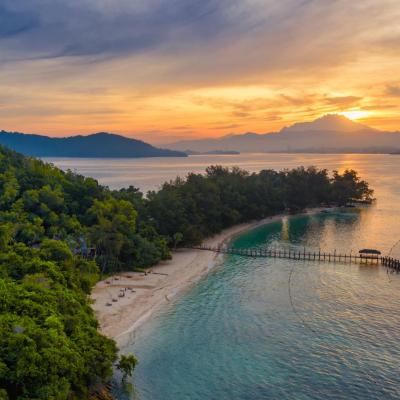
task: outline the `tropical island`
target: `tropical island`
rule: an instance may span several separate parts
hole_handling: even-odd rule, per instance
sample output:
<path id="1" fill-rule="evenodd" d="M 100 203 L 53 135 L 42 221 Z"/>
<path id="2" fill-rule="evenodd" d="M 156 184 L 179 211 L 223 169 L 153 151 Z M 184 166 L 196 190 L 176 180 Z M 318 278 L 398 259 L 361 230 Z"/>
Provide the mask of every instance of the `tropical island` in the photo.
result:
<path id="1" fill-rule="evenodd" d="M 0 147 L 0 283 L 1 287 L 0 338 L 0 399 L 86 399 L 112 377 L 114 366 L 130 374 L 137 361 L 132 357 L 119 356 L 115 340 L 102 334 L 89 297 L 93 287 L 100 279 L 124 271 L 142 272 L 152 266 L 168 261 L 177 247 L 192 246 L 229 228 L 285 212 L 300 212 L 307 208 L 329 204 L 344 205 L 350 199 L 370 199 L 372 191 L 353 169 L 340 173 L 336 171 L 330 176 L 327 170 L 312 167 L 281 171 L 265 170 L 258 173 L 250 173 L 235 167 L 230 169 L 211 165 L 204 174 L 190 174 L 185 178 L 165 183 L 159 191 L 151 191 L 145 196 L 135 187 L 114 191 L 100 185 L 94 179 L 81 176 L 70 171 L 64 172 L 54 166 Z"/>

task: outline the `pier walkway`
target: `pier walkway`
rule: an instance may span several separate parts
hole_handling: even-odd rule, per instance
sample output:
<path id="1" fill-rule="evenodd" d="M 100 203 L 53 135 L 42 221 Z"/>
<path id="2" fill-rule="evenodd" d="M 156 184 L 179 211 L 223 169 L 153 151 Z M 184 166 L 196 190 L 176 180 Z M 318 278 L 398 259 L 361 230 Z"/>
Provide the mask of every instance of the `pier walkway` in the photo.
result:
<path id="1" fill-rule="evenodd" d="M 353 264 L 369 264 L 382 265 L 394 270 L 400 271 L 400 260 L 389 257 L 377 255 L 375 256 L 368 256 L 357 254 L 343 254 L 335 252 L 307 251 L 304 247 L 303 251 L 255 248 L 237 248 L 225 246 L 216 247 L 203 245 L 199 246 L 193 246 L 192 249 L 210 251 L 218 253 L 235 255 L 247 257 L 262 258 L 271 258 L 297 260 L 323 262 L 327 262 Z"/>

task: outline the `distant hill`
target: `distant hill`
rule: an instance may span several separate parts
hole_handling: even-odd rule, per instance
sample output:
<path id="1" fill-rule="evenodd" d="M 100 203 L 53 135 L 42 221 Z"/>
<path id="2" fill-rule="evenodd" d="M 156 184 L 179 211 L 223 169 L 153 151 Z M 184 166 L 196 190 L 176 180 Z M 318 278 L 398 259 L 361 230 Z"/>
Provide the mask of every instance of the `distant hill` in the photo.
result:
<path id="1" fill-rule="evenodd" d="M 184 151 L 187 155 L 191 156 L 189 155 L 239 155 L 240 153 L 239 151 L 225 150 L 215 150 L 203 152 L 199 152 L 190 150 L 186 150 Z"/>
<path id="2" fill-rule="evenodd" d="M 0 144 L 17 151 L 25 155 L 39 157 L 72 157 L 93 158 L 97 157 L 116 158 L 165 157 L 184 157 L 188 156 L 184 152 L 157 148 L 149 144 L 139 140 L 133 139 L 118 135 L 103 132 L 85 136 L 75 136 L 60 138 L 54 138 L 46 136 L 13 132 L 0 131 Z"/>
<path id="3" fill-rule="evenodd" d="M 335 114 L 330 114 L 311 122 L 299 123 L 284 128 L 278 132 L 259 134 L 250 132 L 236 135 L 229 135 L 214 139 L 193 140 L 176 142 L 163 146 L 171 149 L 188 151 L 207 152 L 217 150 L 247 152 L 304 152 L 333 153 L 338 152 L 377 153 L 389 153 L 400 149 L 400 132 L 383 132 L 352 121 L 343 116 Z"/>

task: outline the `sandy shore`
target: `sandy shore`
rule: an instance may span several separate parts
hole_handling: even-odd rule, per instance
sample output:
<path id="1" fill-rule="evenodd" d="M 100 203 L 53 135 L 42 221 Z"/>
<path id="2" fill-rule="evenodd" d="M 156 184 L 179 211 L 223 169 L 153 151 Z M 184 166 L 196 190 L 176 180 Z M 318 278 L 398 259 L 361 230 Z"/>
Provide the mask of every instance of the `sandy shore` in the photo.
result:
<path id="1" fill-rule="evenodd" d="M 97 316 L 102 334 L 113 338 L 120 347 L 131 338 L 137 328 L 157 310 L 171 301 L 174 296 L 198 281 L 222 260 L 223 256 L 212 252 L 192 250 L 180 250 L 173 253 L 171 260 L 162 262 L 151 268 L 147 274 L 132 272 L 122 273 L 97 283 L 91 294 L 93 302 L 92 306 Z M 260 225 L 282 219 L 285 215 L 278 215 L 260 221 L 238 225 L 225 230 L 219 234 L 204 241 L 204 244 L 216 246 L 227 242 L 240 233 Z M 322 209 L 313 209 L 306 213 L 318 213 Z"/>

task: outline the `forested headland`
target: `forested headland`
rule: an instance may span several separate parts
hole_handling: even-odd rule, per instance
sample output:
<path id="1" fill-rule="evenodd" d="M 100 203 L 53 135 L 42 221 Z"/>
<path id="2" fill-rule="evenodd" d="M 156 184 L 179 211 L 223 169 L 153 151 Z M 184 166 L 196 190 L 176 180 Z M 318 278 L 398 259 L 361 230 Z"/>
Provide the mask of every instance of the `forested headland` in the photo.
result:
<path id="1" fill-rule="evenodd" d="M 150 192 L 145 196 L 134 187 L 113 191 L 100 185 L 93 179 L 62 171 L 51 165 L 0 147 L 0 399 L 86 399 L 92 387 L 111 378 L 113 365 L 117 362 L 117 349 L 115 343 L 98 332 L 98 324 L 91 308 L 88 295 L 102 274 L 148 267 L 170 257 L 170 250 L 178 246 L 186 246 L 200 243 L 202 239 L 233 225 L 279 213 L 286 210 L 295 211 L 323 204 L 344 204 L 351 198 L 364 199 L 372 197 L 372 192 L 367 183 L 359 178 L 355 171 L 335 172 L 330 176 L 326 170 L 309 167 L 278 172 L 269 170 L 251 174 L 238 168 L 227 169 L 219 166 L 210 166 L 204 175 L 190 174 L 185 178 L 166 183 L 157 191 Z"/>

